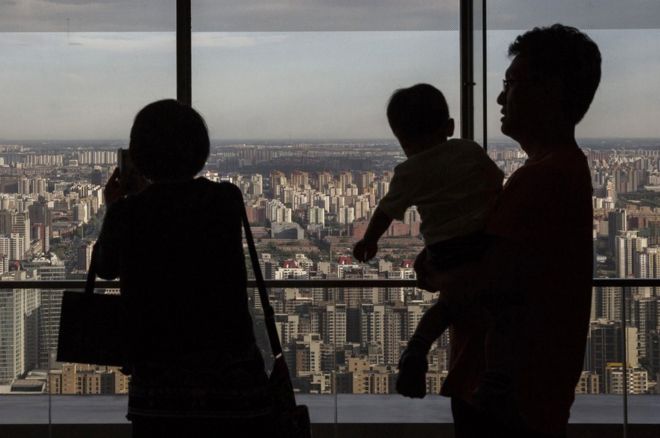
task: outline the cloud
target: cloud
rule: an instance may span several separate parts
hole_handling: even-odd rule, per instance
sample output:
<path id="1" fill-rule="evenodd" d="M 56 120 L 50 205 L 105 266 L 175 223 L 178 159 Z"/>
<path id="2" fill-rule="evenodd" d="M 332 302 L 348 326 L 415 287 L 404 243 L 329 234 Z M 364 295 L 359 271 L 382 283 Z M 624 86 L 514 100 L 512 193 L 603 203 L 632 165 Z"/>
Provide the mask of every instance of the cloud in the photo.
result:
<path id="1" fill-rule="evenodd" d="M 112 1 L 108 0 L 99 1 L 83 0 L 45 0 L 46 3 L 48 3 L 66 5 L 89 6 L 88 5 L 96 3 L 97 4 L 105 3 L 109 3 Z"/>
<path id="2" fill-rule="evenodd" d="M 251 0 L 247 1 L 225 0 L 195 0 L 192 5 L 193 31 L 339 31 L 362 30 L 457 30 L 459 21 L 459 0 Z M 14 1 L 0 0 L 2 11 L 0 18 L 0 31 L 65 31 L 67 18 L 73 31 L 175 31 L 176 0 L 22 0 Z M 660 0 L 499 0 L 488 4 L 488 26 L 492 29 L 527 29 L 534 26 L 560 22 L 590 29 L 635 28 L 660 28 Z"/>
<path id="3" fill-rule="evenodd" d="M 261 35 L 247 34 L 196 32 L 192 36 L 192 42 L 193 48 L 243 48 L 266 44 L 281 43 L 287 39 L 287 35 Z"/>
<path id="4" fill-rule="evenodd" d="M 173 52 L 176 43 L 175 36 L 169 33 L 75 33 L 71 35 L 69 44 L 82 46 L 85 49 L 97 51 L 128 52 L 140 52 L 147 51 L 151 52 L 160 51 L 166 51 Z"/>

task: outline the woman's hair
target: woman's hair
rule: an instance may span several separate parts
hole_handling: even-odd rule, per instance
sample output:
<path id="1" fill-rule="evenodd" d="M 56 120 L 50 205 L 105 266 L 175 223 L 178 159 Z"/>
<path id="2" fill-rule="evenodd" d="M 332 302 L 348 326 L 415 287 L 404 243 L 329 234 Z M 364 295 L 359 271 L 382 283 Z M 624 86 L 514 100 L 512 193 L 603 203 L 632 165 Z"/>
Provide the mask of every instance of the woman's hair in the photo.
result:
<path id="1" fill-rule="evenodd" d="M 136 115 L 130 136 L 129 154 L 137 170 L 148 179 L 154 181 L 172 180 L 192 178 L 201 171 L 208 157 L 210 148 L 210 142 L 207 128 L 203 118 L 197 111 L 172 99 L 167 99 L 154 102 L 146 106 Z"/>

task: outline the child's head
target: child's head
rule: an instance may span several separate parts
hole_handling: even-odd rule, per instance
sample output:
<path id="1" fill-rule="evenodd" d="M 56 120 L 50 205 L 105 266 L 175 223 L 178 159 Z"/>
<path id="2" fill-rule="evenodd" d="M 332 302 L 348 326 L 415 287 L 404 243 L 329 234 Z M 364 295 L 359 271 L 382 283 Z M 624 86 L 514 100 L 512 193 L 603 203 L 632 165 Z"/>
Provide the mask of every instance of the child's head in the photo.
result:
<path id="1" fill-rule="evenodd" d="M 395 91 L 391 97 L 387 109 L 387 116 L 391 129 L 400 142 L 405 152 L 409 156 L 445 141 L 449 137 L 453 135 L 454 123 L 449 117 L 448 105 L 442 92 L 431 85 L 422 83 Z"/>

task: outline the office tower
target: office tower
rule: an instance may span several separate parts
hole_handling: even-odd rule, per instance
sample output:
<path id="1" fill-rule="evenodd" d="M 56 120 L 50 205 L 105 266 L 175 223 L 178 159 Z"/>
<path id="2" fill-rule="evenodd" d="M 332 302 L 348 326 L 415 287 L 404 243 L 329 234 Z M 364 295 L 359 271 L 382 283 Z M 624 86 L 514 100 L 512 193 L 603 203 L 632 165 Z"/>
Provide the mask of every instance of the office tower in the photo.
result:
<path id="1" fill-rule="evenodd" d="M 627 225 L 627 214 L 625 209 L 618 209 L 608 213 L 608 246 L 612 254 L 614 254 L 616 250 L 616 238 L 619 232 L 628 230 Z"/>
<path id="2" fill-rule="evenodd" d="M 615 259 L 617 276 L 621 278 L 630 278 L 639 277 L 640 273 L 635 270 L 639 268 L 635 262 L 637 258 L 637 253 L 642 252 L 648 245 L 648 239 L 638 236 L 638 231 L 621 231 L 615 240 Z"/>

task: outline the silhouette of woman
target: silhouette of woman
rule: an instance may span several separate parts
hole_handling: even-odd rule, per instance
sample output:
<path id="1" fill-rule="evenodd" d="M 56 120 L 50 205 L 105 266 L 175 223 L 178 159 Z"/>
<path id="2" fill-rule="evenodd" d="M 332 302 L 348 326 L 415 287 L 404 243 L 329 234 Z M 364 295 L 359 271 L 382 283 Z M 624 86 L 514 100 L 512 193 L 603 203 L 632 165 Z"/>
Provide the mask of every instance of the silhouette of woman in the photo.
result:
<path id="1" fill-rule="evenodd" d="M 131 375 L 127 418 L 133 422 L 133 437 L 233 436 L 237 432 L 251 434 L 265 432 L 270 414 L 263 360 L 256 346 L 246 292 L 246 273 L 241 234 L 242 193 L 233 184 L 194 177 L 203 168 L 209 153 L 210 141 L 204 120 L 196 111 L 173 100 L 161 100 L 148 105 L 137 114 L 131 133 L 129 154 L 135 168 L 150 184 L 138 193 L 127 195 L 120 182 L 122 177 L 117 168 L 106 185 L 105 194 L 108 207 L 97 245 L 95 260 L 99 277 L 108 279 L 120 277 L 121 291 L 128 313 L 128 369 Z"/>

